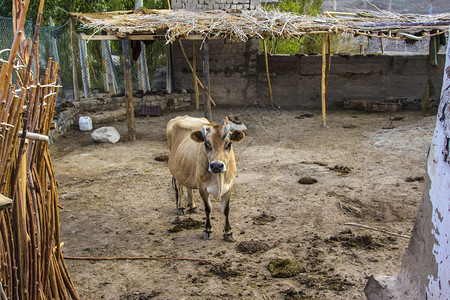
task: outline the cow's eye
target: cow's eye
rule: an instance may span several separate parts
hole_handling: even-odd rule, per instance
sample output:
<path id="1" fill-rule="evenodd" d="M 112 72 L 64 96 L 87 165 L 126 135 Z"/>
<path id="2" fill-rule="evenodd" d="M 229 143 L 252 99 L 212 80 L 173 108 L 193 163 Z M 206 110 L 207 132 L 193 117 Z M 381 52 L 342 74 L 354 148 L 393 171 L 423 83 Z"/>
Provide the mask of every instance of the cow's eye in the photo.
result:
<path id="1" fill-rule="evenodd" d="M 207 152 L 208 150 L 208 152 L 212 150 L 211 145 L 207 142 L 205 142 L 205 148 Z"/>
<path id="2" fill-rule="evenodd" d="M 226 143 L 225 150 L 227 150 L 227 151 L 231 149 L 231 145 L 232 143 L 231 142 L 227 144 Z"/>

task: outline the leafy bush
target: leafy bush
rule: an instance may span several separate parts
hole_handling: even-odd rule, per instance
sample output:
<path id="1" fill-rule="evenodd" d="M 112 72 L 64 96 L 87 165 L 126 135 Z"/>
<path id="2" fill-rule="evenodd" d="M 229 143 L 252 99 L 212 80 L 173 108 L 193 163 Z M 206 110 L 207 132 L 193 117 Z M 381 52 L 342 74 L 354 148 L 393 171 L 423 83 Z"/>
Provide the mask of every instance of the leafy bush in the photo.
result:
<path id="1" fill-rule="evenodd" d="M 289 39 L 281 38 L 265 38 L 268 53 L 277 54 L 286 54 L 290 55 L 297 54 L 312 54 L 321 53 L 322 50 L 323 34 L 313 34 Z M 277 10 L 283 12 L 291 12 L 296 14 L 309 15 L 315 16 L 321 13 L 322 0 L 281 0 L 281 3 L 269 4 L 266 5 L 262 8 L 269 11 L 272 10 Z M 354 47 L 350 44 L 350 38 L 337 35 L 331 35 L 331 53 L 354 53 L 355 51 Z M 260 52 L 264 51 L 263 43 L 261 43 Z"/>

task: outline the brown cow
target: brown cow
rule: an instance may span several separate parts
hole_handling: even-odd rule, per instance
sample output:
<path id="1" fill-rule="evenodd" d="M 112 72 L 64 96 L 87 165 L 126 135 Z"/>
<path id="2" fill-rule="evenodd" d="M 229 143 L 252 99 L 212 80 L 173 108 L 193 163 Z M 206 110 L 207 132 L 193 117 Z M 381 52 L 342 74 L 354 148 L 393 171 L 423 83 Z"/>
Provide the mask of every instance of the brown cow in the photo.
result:
<path id="1" fill-rule="evenodd" d="M 235 158 L 231 142 L 240 142 L 246 136 L 241 130 L 230 130 L 227 117 L 223 125 L 211 123 L 206 118 L 195 118 L 188 116 L 179 116 L 169 121 L 166 131 L 170 153 L 168 165 L 173 177 L 173 181 L 176 190 L 178 214 L 182 214 L 184 210 L 182 199 L 182 185 L 188 189 L 190 210 L 197 211 L 192 196 L 192 189 L 198 189 L 204 204 L 206 216 L 206 223 L 203 237 L 210 240 L 212 236 L 212 227 L 210 217 L 211 209 L 210 194 L 221 200 L 222 211 L 225 216 L 224 239 L 228 241 L 233 241 L 231 227 L 229 223 L 229 205 L 236 169 Z"/>

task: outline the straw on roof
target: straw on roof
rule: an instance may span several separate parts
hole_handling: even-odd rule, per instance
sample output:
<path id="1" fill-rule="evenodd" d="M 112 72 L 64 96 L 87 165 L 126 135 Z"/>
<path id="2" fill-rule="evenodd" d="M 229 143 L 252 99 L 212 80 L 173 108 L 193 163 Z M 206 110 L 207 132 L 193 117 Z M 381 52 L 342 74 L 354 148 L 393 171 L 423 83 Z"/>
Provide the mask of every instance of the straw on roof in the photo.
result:
<path id="1" fill-rule="evenodd" d="M 298 15 L 287 12 L 256 10 L 232 10 L 228 11 L 220 10 L 193 11 L 181 9 L 174 10 L 139 9 L 132 11 L 122 11 L 98 13 L 70 13 L 89 28 L 109 32 L 121 37 L 129 35 L 164 35 L 168 43 L 178 38 L 193 35 L 200 35 L 204 37 L 219 37 L 245 41 L 249 38 L 258 37 L 278 37 L 289 38 L 316 33 L 328 32 L 372 35 L 382 37 L 419 39 L 428 35 L 430 31 L 435 30 L 446 31 L 450 23 L 450 13 L 431 15 L 403 15 L 382 11 L 362 11 L 346 13 L 332 12 L 327 12 L 319 16 Z"/>

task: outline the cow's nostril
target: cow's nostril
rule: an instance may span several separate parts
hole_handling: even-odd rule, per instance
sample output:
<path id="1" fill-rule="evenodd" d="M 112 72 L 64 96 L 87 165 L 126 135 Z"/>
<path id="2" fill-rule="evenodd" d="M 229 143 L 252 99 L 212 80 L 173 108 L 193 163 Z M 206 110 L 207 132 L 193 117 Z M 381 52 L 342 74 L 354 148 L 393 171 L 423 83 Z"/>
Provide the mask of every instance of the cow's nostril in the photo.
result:
<path id="1" fill-rule="evenodd" d="M 220 173 L 225 171 L 226 170 L 225 166 L 223 162 L 219 162 L 213 161 L 215 162 L 211 162 L 209 166 L 210 172 L 215 173 Z"/>

